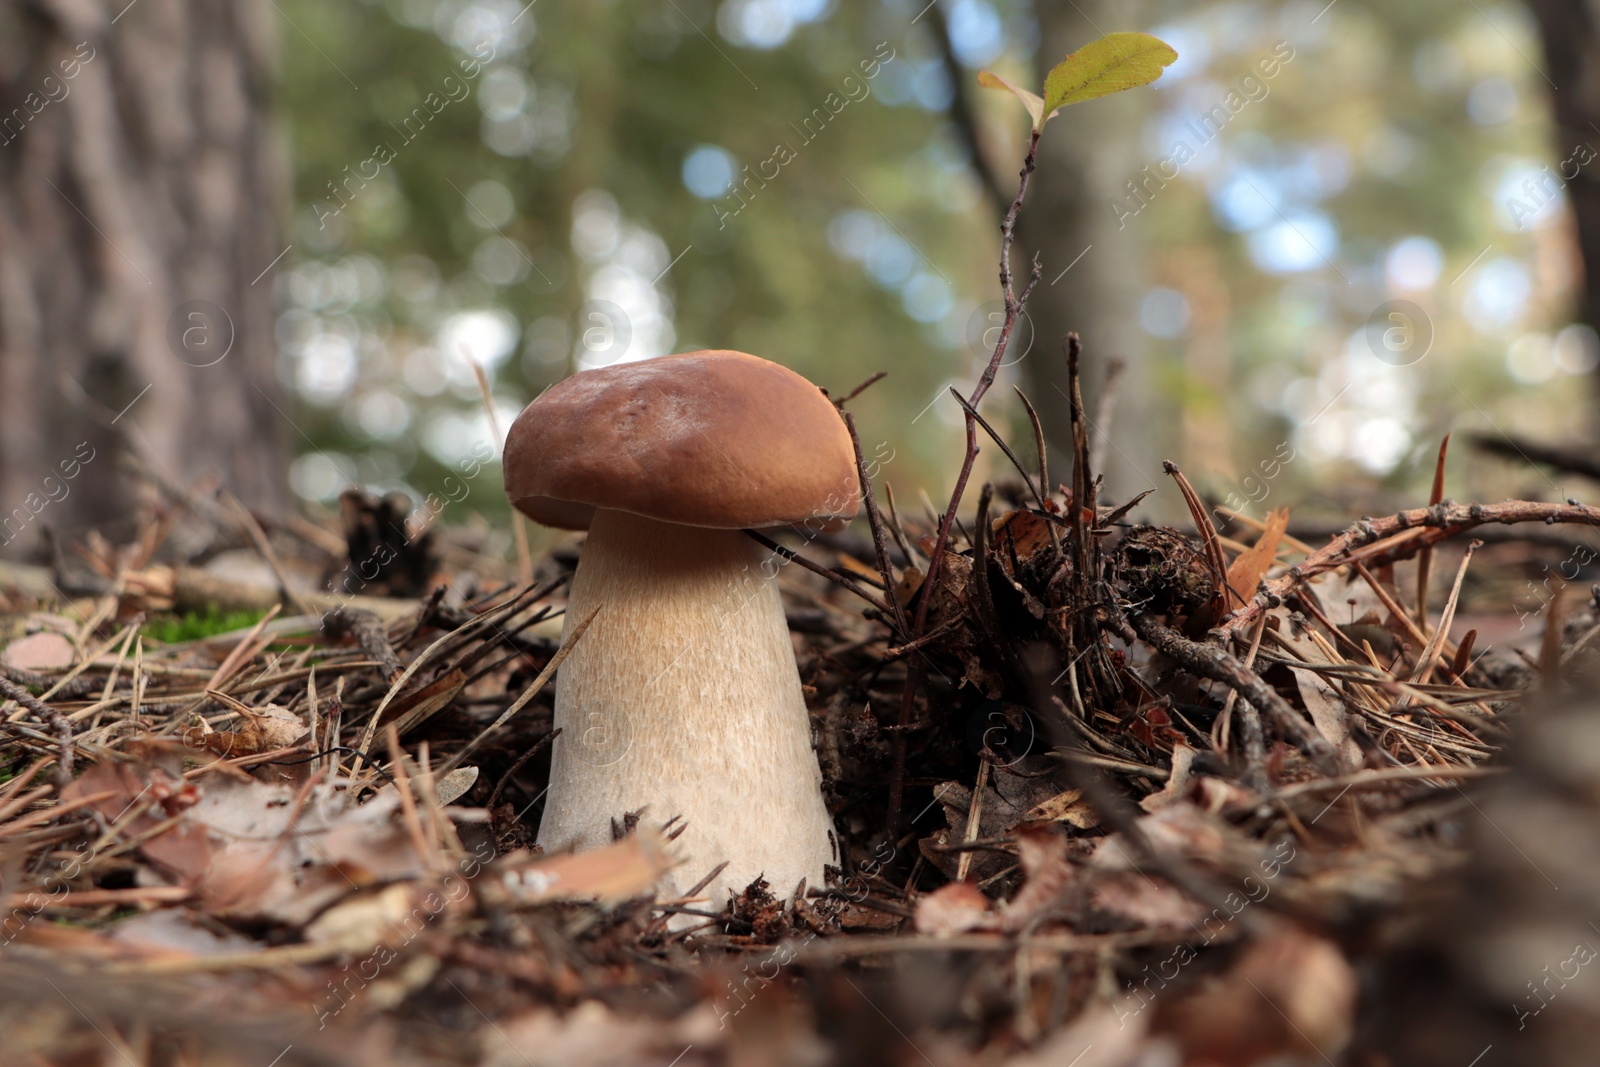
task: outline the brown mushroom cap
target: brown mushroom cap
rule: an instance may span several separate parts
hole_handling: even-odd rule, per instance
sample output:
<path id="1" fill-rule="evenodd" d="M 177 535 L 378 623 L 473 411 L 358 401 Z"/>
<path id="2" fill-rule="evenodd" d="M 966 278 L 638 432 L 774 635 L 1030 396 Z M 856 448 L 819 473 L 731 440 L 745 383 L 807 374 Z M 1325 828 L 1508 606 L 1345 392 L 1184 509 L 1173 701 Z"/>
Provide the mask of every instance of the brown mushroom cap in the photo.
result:
<path id="1" fill-rule="evenodd" d="M 523 410 L 510 429 L 504 453 L 505 486 L 513 506 L 544 526 L 586 529 L 596 508 L 619 510 L 662 521 L 711 528 L 758 528 L 797 523 L 834 527 L 854 516 L 859 508 L 858 476 L 851 441 L 839 413 L 815 385 L 783 366 L 742 352 L 713 350 L 680 354 L 579 372 L 546 390 Z"/>

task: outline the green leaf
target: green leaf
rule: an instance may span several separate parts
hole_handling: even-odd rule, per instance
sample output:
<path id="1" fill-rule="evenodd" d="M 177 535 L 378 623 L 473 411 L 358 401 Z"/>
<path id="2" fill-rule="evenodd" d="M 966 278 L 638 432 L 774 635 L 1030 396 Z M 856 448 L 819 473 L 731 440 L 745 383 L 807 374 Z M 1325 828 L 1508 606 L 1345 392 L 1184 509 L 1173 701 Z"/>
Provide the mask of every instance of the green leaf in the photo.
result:
<path id="1" fill-rule="evenodd" d="M 978 74 L 978 82 L 981 87 L 1011 92 L 1021 101 L 1031 116 L 1034 130 L 1040 129 L 1044 121 L 1044 100 L 1038 95 L 1018 87 L 1002 77 L 987 71 L 983 71 Z"/>
<path id="2" fill-rule="evenodd" d="M 1159 78 L 1165 67 L 1177 59 L 1177 52 L 1169 45 L 1152 35 L 1132 32 L 1120 32 L 1107 35 L 1070 54 L 1050 71 L 1046 79 L 1042 109 L 1051 116 L 1061 107 L 1147 84 Z"/>

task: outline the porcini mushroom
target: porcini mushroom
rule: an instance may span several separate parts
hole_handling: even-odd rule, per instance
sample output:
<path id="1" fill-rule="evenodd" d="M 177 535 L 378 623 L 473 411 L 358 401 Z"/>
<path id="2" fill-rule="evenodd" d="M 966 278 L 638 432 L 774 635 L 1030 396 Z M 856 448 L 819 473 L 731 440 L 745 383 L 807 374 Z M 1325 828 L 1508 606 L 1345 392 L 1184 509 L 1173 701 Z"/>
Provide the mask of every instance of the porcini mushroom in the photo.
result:
<path id="1" fill-rule="evenodd" d="M 504 457 L 505 485 L 513 505 L 542 525 L 589 531 L 570 590 L 564 625 L 569 629 L 602 608 L 557 673 L 551 781 L 537 840 L 547 849 L 590 848 L 612 841 L 612 822 L 639 810 L 656 825 L 676 817 L 684 830 L 673 846 L 684 861 L 662 881 L 663 895 L 682 894 L 723 861 L 728 865 L 702 892 L 718 904 L 762 875 L 780 898 L 790 896 L 802 879 L 816 887 L 838 855 L 771 553 L 742 531 L 798 524 L 814 530 L 838 527 L 859 509 L 859 488 L 852 444 L 836 409 L 815 385 L 780 365 L 736 351 L 700 351 L 580 372 L 550 388 L 525 408 L 509 431 Z"/>

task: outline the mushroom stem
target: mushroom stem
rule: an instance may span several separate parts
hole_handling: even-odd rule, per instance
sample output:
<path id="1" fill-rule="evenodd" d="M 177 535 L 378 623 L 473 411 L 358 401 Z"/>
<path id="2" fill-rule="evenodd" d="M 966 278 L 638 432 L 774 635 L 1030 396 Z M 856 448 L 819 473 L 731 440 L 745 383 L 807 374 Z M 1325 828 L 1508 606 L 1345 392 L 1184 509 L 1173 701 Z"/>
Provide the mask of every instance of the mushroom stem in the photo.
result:
<path id="1" fill-rule="evenodd" d="M 729 866 L 703 891 L 715 906 L 762 875 L 778 897 L 791 896 L 802 877 L 811 886 L 823 885 L 824 865 L 838 862 L 794 654 L 769 555 L 740 531 L 694 528 L 601 508 L 595 515 L 570 592 L 566 626 L 604 607 L 558 672 L 551 782 L 538 840 L 548 850 L 592 848 L 612 841 L 612 821 L 641 809 L 650 825 L 679 815 L 685 828 L 674 847 L 684 862 L 663 878 L 662 893 L 681 894 L 724 860 Z"/>

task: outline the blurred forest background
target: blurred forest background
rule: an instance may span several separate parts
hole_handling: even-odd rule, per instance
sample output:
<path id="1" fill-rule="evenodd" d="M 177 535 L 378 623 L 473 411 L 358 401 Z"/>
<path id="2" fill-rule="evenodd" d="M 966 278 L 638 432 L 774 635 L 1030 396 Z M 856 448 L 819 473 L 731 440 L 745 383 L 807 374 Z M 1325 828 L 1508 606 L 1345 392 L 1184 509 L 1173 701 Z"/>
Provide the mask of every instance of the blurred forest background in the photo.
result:
<path id="1" fill-rule="evenodd" d="M 445 519 L 503 527 L 497 466 L 469 478 L 494 438 L 474 365 L 485 371 L 501 430 L 538 391 L 577 369 L 702 347 L 734 347 L 783 362 L 837 393 L 884 369 L 890 375 L 852 405 L 903 511 L 944 499 L 957 471 L 961 412 L 946 387 L 969 388 L 994 338 L 999 214 L 1014 192 L 1026 121 L 1010 96 L 977 90 L 980 68 L 1033 85 L 1060 55 L 1106 31 L 1144 29 L 1174 44 L 1181 58 L 1154 87 L 1074 109 L 1048 128 L 1020 245 L 1042 258 L 1044 278 L 1004 374 L 1033 398 L 1060 441 L 1063 331 L 1081 331 L 1098 393 L 1108 359 L 1128 362 L 1104 451 L 1112 499 L 1159 485 L 1161 459 L 1174 459 L 1211 498 L 1257 514 L 1282 504 L 1335 522 L 1426 491 L 1441 436 L 1454 429 L 1562 442 L 1590 438 L 1598 344 L 1587 318 L 1575 204 L 1598 164 L 1552 119 L 1552 67 L 1530 7 L 1487 0 L 1216 2 L 1068 0 L 617 0 L 572 4 L 478 0 L 119 0 L 105 5 L 0 4 L 0 82 L 7 116 L 33 91 L 48 99 L 0 145 L 0 370 L 9 419 L 0 431 L 4 502 L 19 501 L 81 440 L 133 451 L 177 479 L 220 465 L 250 504 L 327 506 L 348 483 L 450 500 Z M 1568 495 L 1530 466 L 1477 456 L 1454 463 L 1446 494 L 1463 499 Z M 997 388 L 989 415 L 1020 443 L 1032 438 L 1013 392 Z M 60 519 L 110 508 L 107 484 L 59 505 Z M 1546 25 L 1585 6 L 1544 1 Z M 119 127 L 125 174 L 101 142 Z M 116 473 L 96 459 L 83 484 Z"/>

